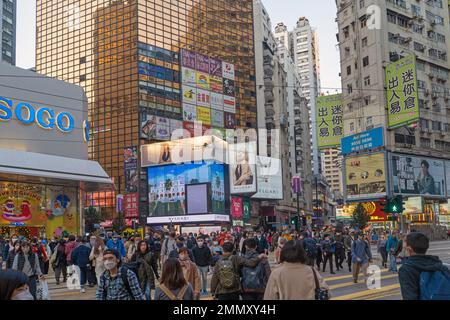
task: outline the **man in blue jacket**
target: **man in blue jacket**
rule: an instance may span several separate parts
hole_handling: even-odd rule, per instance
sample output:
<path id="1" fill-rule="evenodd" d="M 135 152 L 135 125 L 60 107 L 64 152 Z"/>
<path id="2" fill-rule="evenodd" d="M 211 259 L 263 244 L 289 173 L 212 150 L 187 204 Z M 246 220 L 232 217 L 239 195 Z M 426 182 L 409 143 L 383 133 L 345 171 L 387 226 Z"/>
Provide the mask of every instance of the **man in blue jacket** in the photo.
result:
<path id="1" fill-rule="evenodd" d="M 363 270 L 364 276 L 368 277 L 367 276 L 367 270 L 369 262 L 371 262 L 372 258 L 372 252 L 371 254 L 370 244 L 363 239 L 363 235 L 360 231 L 357 235 L 357 239 L 352 243 L 352 253 L 353 275 L 354 283 L 358 283 L 358 276 L 361 268 Z"/>
<path id="2" fill-rule="evenodd" d="M 391 236 L 389 236 L 386 247 L 386 249 L 387 253 L 388 251 L 390 264 L 389 271 L 396 272 L 397 272 L 396 258 L 395 254 L 398 244 L 397 232 L 393 231 Z"/>
<path id="3" fill-rule="evenodd" d="M 118 237 L 119 236 L 115 235 L 111 238 L 113 239 L 108 240 L 106 244 L 106 247 L 111 250 L 113 249 L 118 251 L 120 255 L 121 259 L 123 259 L 126 255 L 126 251 L 122 242 Z"/>
<path id="4" fill-rule="evenodd" d="M 90 261 L 89 257 L 91 250 L 87 242 L 87 238 L 83 237 L 80 244 L 72 253 L 72 263 L 79 267 L 80 273 L 80 279 L 81 293 L 85 293 L 85 285 L 87 280 L 88 268 L 90 268 Z"/>
<path id="5" fill-rule="evenodd" d="M 261 232 L 257 232 L 256 236 L 257 246 L 257 252 L 261 254 L 263 253 L 268 254 L 268 247 L 269 249 L 268 243 L 264 236 L 262 236 Z"/>

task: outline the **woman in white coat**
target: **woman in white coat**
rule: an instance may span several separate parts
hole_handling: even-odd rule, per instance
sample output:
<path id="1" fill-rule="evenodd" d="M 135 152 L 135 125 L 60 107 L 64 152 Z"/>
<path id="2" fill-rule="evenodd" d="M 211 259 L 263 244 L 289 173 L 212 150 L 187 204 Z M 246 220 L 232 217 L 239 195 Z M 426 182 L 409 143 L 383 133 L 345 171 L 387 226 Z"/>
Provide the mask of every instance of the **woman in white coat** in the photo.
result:
<path id="1" fill-rule="evenodd" d="M 95 272 L 97 280 L 97 284 L 101 283 L 100 282 L 100 278 L 103 273 L 106 269 L 104 265 L 103 258 L 103 253 L 106 249 L 106 247 L 103 241 L 100 237 L 96 237 L 94 246 L 92 248 L 89 258 L 92 262 L 92 266 L 95 268 Z"/>

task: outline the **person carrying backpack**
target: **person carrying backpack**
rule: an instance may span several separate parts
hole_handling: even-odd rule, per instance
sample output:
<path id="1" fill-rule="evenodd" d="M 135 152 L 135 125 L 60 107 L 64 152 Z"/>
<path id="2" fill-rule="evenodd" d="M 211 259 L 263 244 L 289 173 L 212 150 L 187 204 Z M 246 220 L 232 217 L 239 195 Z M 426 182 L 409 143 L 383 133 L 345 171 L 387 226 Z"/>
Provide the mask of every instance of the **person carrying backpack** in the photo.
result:
<path id="1" fill-rule="evenodd" d="M 178 249 L 176 239 L 176 234 L 175 232 L 171 232 L 168 236 L 168 237 L 163 240 L 161 247 L 160 257 L 161 263 L 160 261 L 161 267 L 163 267 L 164 262 L 168 259 L 171 252 Z"/>
<path id="2" fill-rule="evenodd" d="M 450 271 L 437 256 L 425 255 L 429 247 L 429 239 L 423 233 L 413 232 L 406 236 L 406 249 L 409 256 L 404 263 L 399 269 L 398 275 L 402 296 L 404 300 L 450 300 Z"/>
<path id="3" fill-rule="evenodd" d="M 358 277 L 360 269 L 362 269 L 365 277 L 367 277 L 367 271 L 369 263 L 372 261 L 372 255 L 370 246 L 363 238 L 363 233 L 359 232 L 356 239 L 352 244 L 352 248 L 353 278 L 354 283 L 358 283 Z"/>
<path id="4" fill-rule="evenodd" d="M 228 241 L 223 244 L 223 254 L 219 261 L 215 265 L 211 281 L 211 292 L 216 299 L 221 300 L 239 300 L 242 289 L 240 278 L 240 271 L 243 266 L 253 268 L 257 266 L 260 260 L 267 257 L 265 254 L 260 254 L 257 258 L 247 259 L 245 257 L 233 255 L 234 245 Z"/>
<path id="5" fill-rule="evenodd" d="M 96 294 L 96 300 L 145 300 L 145 297 L 139 285 L 139 282 L 136 273 L 126 266 L 121 266 L 121 257 L 118 251 L 113 249 L 108 249 L 103 252 L 103 260 L 105 268 L 105 271 L 100 278 L 100 282 Z"/>
<path id="6" fill-rule="evenodd" d="M 303 232 L 300 237 L 300 238 L 303 242 L 304 248 L 308 258 L 308 260 L 307 264 L 311 266 L 315 266 L 315 261 L 317 257 L 318 252 L 316 242 L 314 239 L 310 238 L 307 232 Z"/>
<path id="7" fill-rule="evenodd" d="M 271 271 L 269 263 L 267 259 L 264 259 L 259 262 L 255 268 L 245 267 L 242 268 L 242 299 L 245 300 L 255 300 L 253 301 L 263 300 L 265 290 Z M 244 257 L 247 259 L 257 259 L 259 253 L 256 251 L 257 245 L 256 239 L 252 238 L 245 241 L 246 249 L 246 253 Z"/>
<path id="8" fill-rule="evenodd" d="M 343 236 L 340 232 L 336 232 L 335 243 L 335 260 L 337 271 L 338 271 L 345 268 L 342 265 L 345 260 L 345 251 L 344 240 Z"/>
<path id="9" fill-rule="evenodd" d="M 155 300 L 195 300 L 194 293 L 192 286 L 186 280 L 180 263 L 178 259 L 172 258 L 168 258 L 165 262 L 163 266 L 160 284 L 156 289 L 155 294 Z"/>
<path id="10" fill-rule="evenodd" d="M 152 267 L 155 259 L 153 255 L 150 251 L 147 242 L 144 240 L 142 240 L 138 243 L 136 251 L 130 259 L 129 262 L 138 264 L 138 269 L 137 274 L 139 283 L 142 291 L 145 295 L 147 300 L 151 300 L 151 290 L 155 288 L 155 276 L 154 271 Z"/>

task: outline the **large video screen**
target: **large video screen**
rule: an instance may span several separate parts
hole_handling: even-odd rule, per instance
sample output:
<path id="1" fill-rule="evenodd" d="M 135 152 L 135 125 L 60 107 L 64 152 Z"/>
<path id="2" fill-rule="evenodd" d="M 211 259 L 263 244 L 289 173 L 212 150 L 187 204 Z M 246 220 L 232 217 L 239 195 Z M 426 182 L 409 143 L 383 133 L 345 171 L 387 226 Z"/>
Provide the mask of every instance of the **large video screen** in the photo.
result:
<path id="1" fill-rule="evenodd" d="M 224 165 L 211 162 L 196 163 L 179 165 L 170 165 L 151 167 L 148 168 L 149 200 L 149 217 L 187 215 L 187 208 L 185 207 L 186 193 L 186 185 L 211 182 L 211 201 L 213 214 L 226 214 L 225 207 L 225 200 Z"/>

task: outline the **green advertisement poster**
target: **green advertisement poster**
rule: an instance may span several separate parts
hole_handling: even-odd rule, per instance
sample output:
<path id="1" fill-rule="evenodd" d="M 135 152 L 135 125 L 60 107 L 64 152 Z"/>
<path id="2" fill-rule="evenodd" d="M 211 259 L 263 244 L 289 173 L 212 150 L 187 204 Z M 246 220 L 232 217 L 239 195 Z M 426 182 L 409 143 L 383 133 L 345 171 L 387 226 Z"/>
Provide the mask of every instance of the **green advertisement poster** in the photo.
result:
<path id="1" fill-rule="evenodd" d="M 246 222 L 250 221 L 251 219 L 251 209 L 250 200 L 245 198 L 242 199 L 243 217 L 243 221 Z"/>
<path id="2" fill-rule="evenodd" d="M 343 135 L 343 119 L 342 94 L 337 94 L 335 95 L 322 96 L 317 98 L 317 112 L 316 116 L 317 130 L 318 149 L 338 147 L 340 146 Z"/>
<path id="3" fill-rule="evenodd" d="M 388 110 L 388 128 L 395 128 L 411 124 L 419 120 L 419 106 L 417 86 L 416 60 L 415 55 L 410 55 L 388 65 L 386 72 L 387 100 Z"/>

